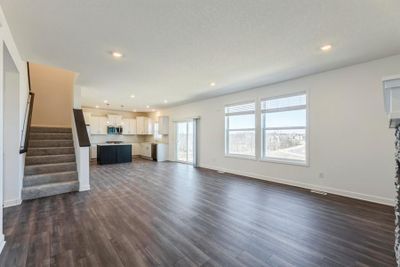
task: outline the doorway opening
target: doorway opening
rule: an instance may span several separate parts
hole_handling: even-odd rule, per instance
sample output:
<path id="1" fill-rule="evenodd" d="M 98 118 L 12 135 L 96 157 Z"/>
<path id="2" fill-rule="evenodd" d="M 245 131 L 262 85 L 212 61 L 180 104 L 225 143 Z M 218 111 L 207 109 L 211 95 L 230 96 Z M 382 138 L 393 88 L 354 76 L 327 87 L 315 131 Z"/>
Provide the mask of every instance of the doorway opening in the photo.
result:
<path id="1" fill-rule="evenodd" d="M 178 162 L 193 164 L 194 156 L 194 140 L 193 121 L 183 121 L 181 122 L 177 122 L 176 125 L 176 158 Z"/>

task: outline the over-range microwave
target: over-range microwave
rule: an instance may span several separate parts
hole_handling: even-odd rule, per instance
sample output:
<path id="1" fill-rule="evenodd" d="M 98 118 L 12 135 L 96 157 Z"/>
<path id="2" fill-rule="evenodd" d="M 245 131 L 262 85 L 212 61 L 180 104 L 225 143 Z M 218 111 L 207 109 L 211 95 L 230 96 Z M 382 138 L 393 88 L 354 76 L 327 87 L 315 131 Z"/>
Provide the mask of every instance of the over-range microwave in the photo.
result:
<path id="1" fill-rule="evenodd" d="M 123 129 L 122 126 L 107 126 L 107 134 L 121 135 L 123 133 Z"/>

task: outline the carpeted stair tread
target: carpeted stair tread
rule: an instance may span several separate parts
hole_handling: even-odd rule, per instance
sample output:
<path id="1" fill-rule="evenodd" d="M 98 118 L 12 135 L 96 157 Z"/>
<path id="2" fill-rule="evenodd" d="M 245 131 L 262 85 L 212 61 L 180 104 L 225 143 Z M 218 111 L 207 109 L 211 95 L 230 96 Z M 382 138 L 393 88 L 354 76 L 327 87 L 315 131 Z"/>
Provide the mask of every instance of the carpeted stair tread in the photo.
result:
<path id="1" fill-rule="evenodd" d="M 31 127 L 30 129 L 31 133 L 72 133 L 72 128 L 64 127 Z"/>
<path id="2" fill-rule="evenodd" d="M 49 173 L 59 172 L 72 171 L 76 170 L 76 162 L 64 162 L 62 163 L 41 164 L 38 164 L 25 166 L 25 175 L 31 175 Z"/>
<path id="3" fill-rule="evenodd" d="M 25 165 L 22 194 L 22 199 L 26 200 L 50 196 L 79 190 L 79 183 L 73 143 L 72 129 L 60 127 L 31 127 L 29 145 L 25 160 Z"/>
<path id="4" fill-rule="evenodd" d="M 44 184 L 45 185 L 39 185 L 24 187 L 22 191 L 22 199 L 24 200 L 33 199 L 50 196 L 66 193 L 76 191 L 80 190 L 79 189 L 79 183 L 76 179 L 75 181 L 60 182 Z"/>
<path id="5" fill-rule="evenodd" d="M 61 172 L 49 173 L 25 176 L 23 182 L 23 186 L 26 187 L 40 185 L 51 183 L 63 182 L 70 181 L 78 181 L 78 175 L 77 171 L 68 171 L 64 172 Z"/>
<path id="6" fill-rule="evenodd" d="M 30 140 L 72 140 L 72 133 L 30 133 Z"/>
<path id="7" fill-rule="evenodd" d="M 55 155 L 70 154 L 74 154 L 74 147 L 70 146 L 66 147 L 37 147 L 33 148 L 31 147 L 28 149 L 27 156 L 31 156 L 50 155 Z"/>
<path id="8" fill-rule="evenodd" d="M 30 140 L 29 144 L 29 148 L 42 147 L 72 147 L 73 145 L 73 141 L 71 140 Z"/>
<path id="9" fill-rule="evenodd" d="M 42 164 L 60 163 L 67 162 L 75 162 L 75 155 L 73 154 L 61 154 L 57 155 L 46 155 L 28 156 L 26 157 L 25 162 L 26 166 Z"/>

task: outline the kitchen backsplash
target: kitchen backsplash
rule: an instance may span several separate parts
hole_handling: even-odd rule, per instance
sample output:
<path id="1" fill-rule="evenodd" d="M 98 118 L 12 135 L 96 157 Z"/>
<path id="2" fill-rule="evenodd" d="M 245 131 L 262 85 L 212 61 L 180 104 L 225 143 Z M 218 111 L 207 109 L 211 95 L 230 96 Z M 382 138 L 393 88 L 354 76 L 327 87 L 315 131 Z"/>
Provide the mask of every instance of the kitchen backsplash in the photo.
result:
<path id="1" fill-rule="evenodd" d="M 141 143 L 146 142 L 146 136 L 132 135 L 91 135 L 90 138 L 91 143 L 94 144 L 104 143 L 108 141 L 122 141 L 125 143 Z"/>

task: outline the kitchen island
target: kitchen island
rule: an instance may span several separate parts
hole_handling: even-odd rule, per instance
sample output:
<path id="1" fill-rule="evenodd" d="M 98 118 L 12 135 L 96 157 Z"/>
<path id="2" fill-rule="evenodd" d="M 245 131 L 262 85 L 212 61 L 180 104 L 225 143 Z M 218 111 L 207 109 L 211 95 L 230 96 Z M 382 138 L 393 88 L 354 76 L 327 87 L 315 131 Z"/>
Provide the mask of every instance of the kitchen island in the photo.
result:
<path id="1" fill-rule="evenodd" d="M 114 144 L 110 143 L 112 144 L 98 144 L 97 147 L 97 161 L 99 165 L 108 164 L 123 163 L 132 162 L 132 145 L 130 144 Z"/>

